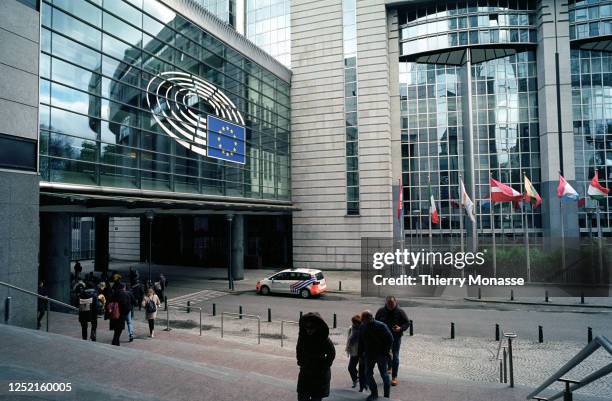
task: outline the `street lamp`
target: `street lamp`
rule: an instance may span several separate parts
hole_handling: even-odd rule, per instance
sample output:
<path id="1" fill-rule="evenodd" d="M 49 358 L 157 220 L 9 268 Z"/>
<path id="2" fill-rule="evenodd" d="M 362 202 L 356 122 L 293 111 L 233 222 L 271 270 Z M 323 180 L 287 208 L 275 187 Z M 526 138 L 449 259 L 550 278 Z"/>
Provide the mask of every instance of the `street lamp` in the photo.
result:
<path id="1" fill-rule="evenodd" d="M 153 210 L 147 210 L 145 214 L 146 217 L 149 223 L 149 242 L 148 263 L 148 283 L 152 283 L 151 271 L 151 267 L 152 245 L 152 225 L 154 217 L 155 214 Z"/>

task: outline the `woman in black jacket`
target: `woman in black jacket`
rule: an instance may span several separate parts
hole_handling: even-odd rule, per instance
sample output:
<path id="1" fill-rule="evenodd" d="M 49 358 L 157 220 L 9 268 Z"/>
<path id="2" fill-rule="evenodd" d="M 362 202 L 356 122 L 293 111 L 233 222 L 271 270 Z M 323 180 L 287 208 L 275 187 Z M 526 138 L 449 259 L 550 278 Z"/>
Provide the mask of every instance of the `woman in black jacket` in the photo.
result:
<path id="1" fill-rule="evenodd" d="M 117 319 L 113 318 L 112 313 L 110 313 L 110 330 L 114 332 L 112 343 L 112 345 L 121 345 L 119 340 L 122 332 L 125 328 L 125 323 L 127 319 L 127 315 L 131 309 L 131 298 L 126 289 L 125 283 L 116 283 L 113 292 L 107 305 L 108 306 L 113 303 L 117 304 L 119 311 L 119 315 Z"/>
<path id="2" fill-rule="evenodd" d="M 298 401 L 318 401 L 330 395 L 331 366 L 335 357 L 335 348 L 329 337 L 329 328 L 325 322 L 318 313 L 307 313 L 300 318 L 299 327 L 299 333 L 296 351 L 297 363 L 300 367 L 297 386 Z"/>

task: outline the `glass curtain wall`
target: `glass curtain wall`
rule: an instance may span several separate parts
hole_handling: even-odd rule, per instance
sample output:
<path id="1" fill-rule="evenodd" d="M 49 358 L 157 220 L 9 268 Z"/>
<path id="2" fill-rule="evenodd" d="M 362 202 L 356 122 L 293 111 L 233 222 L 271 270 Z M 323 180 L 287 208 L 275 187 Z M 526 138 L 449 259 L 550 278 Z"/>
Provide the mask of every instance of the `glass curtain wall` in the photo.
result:
<path id="1" fill-rule="evenodd" d="M 356 0 L 343 0 L 343 40 L 344 62 L 345 106 L 345 135 L 346 157 L 347 201 L 346 203 L 347 215 L 359 215 L 360 211 L 359 200 L 360 200 L 359 185 L 359 164 L 358 160 L 359 150 L 359 138 L 357 104 L 358 104 L 357 73 L 357 50 L 356 27 Z"/>
<path id="2" fill-rule="evenodd" d="M 162 4 L 155 1 L 138 1 L 105 0 L 91 1 L 54 0 L 43 2 L 41 7 L 40 110 L 40 159 L 42 180 L 55 182 L 202 194 L 290 199 L 289 168 L 289 85 Z M 180 145 L 165 133 L 153 117 L 153 113 L 163 118 L 161 109 L 149 110 L 147 100 L 155 94 L 147 92 L 147 85 L 156 75 L 170 71 L 192 74 L 214 85 L 227 95 L 244 118 L 246 147 L 246 164 L 240 164 L 199 155 Z M 190 110 L 204 117 L 213 112 L 210 105 L 194 98 L 189 104 Z"/>
<path id="3" fill-rule="evenodd" d="M 290 26 L 290 0 L 246 0 L 246 36 L 254 43 L 290 69 L 291 63 L 291 58 L 290 49 L 291 45 Z"/>

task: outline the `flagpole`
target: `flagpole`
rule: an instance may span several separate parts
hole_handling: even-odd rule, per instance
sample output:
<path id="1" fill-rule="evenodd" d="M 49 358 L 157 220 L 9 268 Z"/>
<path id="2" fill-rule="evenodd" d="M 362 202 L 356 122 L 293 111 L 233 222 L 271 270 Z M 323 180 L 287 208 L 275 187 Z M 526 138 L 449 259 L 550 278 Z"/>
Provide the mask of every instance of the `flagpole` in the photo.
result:
<path id="1" fill-rule="evenodd" d="M 494 277 L 497 277 L 496 250 L 496 247 L 495 228 L 493 212 L 493 200 L 491 195 L 492 191 L 491 187 L 490 189 L 490 206 L 489 204 L 490 212 L 490 224 L 492 237 L 493 257 L 493 273 Z M 490 171 L 490 178 L 492 178 L 492 175 Z"/>
<path id="2" fill-rule="evenodd" d="M 430 176 L 428 176 L 428 180 L 430 193 L 430 201 L 429 199 L 430 204 L 428 220 L 429 222 L 429 251 L 433 253 L 433 246 L 432 242 L 433 238 L 432 224 L 431 205 L 431 197 L 433 197 L 433 192 L 431 188 L 431 183 Z M 430 259 L 430 274 L 433 274 L 433 266 Z"/>
<path id="3" fill-rule="evenodd" d="M 529 244 L 528 221 L 526 211 L 526 203 L 524 198 L 523 201 L 522 213 L 523 217 L 524 237 L 526 256 L 527 280 L 529 282 L 531 282 L 531 270 L 530 263 Z M 525 193 L 527 193 L 527 190 L 525 186 L 525 181 L 523 181 L 523 185 Z M 524 173 L 524 179 L 526 178 L 526 174 Z"/>
<path id="4" fill-rule="evenodd" d="M 460 173 L 458 174 L 459 180 L 459 213 L 460 235 L 460 249 L 463 254 L 464 250 L 464 234 L 463 229 L 464 231 L 463 218 L 463 196 L 461 184 L 462 183 L 461 178 L 462 177 Z"/>

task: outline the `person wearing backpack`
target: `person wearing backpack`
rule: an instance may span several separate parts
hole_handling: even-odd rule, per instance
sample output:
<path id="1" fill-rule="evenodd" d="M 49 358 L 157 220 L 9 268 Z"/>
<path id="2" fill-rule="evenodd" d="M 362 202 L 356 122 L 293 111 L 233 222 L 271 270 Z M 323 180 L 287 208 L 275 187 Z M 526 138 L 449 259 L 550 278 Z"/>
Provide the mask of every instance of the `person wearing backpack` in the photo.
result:
<path id="1" fill-rule="evenodd" d="M 154 326 L 158 308 L 162 305 L 159 298 L 152 287 L 147 290 L 147 294 L 142 301 L 142 305 L 145 309 L 146 314 L 146 318 L 148 321 L 150 333 L 149 337 L 154 338 Z"/>
<path id="2" fill-rule="evenodd" d="M 82 330 L 82 336 L 83 340 L 87 340 L 88 328 L 88 324 L 91 323 L 91 328 L 90 337 L 91 341 L 96 341 L 97 320 L 98 312 L 98 304 L 97 291 L 93 288 L 83 288 L 79 294 L 79 320 Z"/>
<path id="3" fill-rule="evenodd" d="M 131 305 L 131 299 L 130 295 L 126 290 L 126 284 L 121 282 L 116 284 L 115 285 L 113 291 L 107 306 L 106 312 L 108 313 L 110 321 L 110 330 L 114 332 L 112 343 L 112 345 L 120 346 L 120 337 L 122 332 L 125 328 L 128 313 L 130 312 Z"/>

